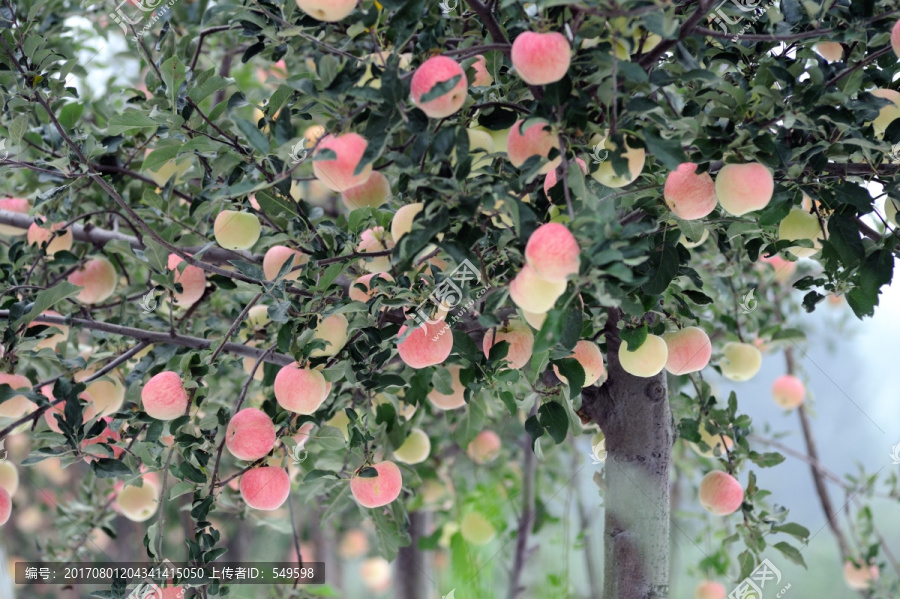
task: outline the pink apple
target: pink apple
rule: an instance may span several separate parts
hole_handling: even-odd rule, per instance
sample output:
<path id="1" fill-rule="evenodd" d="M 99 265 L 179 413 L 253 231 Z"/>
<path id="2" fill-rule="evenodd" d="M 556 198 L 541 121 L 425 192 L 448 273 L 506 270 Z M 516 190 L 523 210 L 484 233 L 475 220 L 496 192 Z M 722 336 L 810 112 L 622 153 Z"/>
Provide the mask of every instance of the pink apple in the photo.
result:
<path id="1" fill-rule="evenodd" d="M 412 77 L 410 84 L 411 95 L 415 104 L 430 118 L 445 118 L 454 114 L 460 110 L 466 101 L 468 85 L 465 73 L 461 66 L 454 60 L 445 56 L 435 56 L 430 58 L 417 68 Z M 433 88 L 458 77 L 457 81 L 452 88 L 435 98 L 431 98 Z"/>
<path id="2" fill-rule="evenodd" d="M 511 60 L 518 75 L 527 83 L 533 85 L 545 85 L 561 80 L 566 74 L 569 68 L 571 59 L 571 48 L 565 37 L 561 33 L 555 32 L 539 33 L 527 31 L 518 35 L 514 41 L 511 50 Z"/>

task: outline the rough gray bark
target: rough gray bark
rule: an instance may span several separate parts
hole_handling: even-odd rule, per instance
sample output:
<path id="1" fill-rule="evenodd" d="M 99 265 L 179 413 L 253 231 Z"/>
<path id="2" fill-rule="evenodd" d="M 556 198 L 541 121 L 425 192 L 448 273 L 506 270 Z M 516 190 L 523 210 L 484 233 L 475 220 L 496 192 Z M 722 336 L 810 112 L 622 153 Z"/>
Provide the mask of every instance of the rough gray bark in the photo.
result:
<path id="1" fill-rule="evenodd" d="M 428 590 L 425 580 L 425 572 L 424 553 L 418 549 L 418 543 L 425 531 L 425 514 L 421 512 L 409 512 L 409 533 L 412 541 L 409 546 L 400 548 L 395 563 L 396 574 L 394 587 L 396 599 L 420 599 L 428 596 Z"/>
<path id="2" fill-rule="evenodd" d="M 584 389 L 582 411 L 601 427 L 606 437 L 607 460 L 604 467 L 606 486 L 605 500 L 604 563 L 604 599 L 667 599 L 669 595 L 669 546 L 670 500 L 669 477 L 671 453 L 674 441 L 674 427 L 668 401 L 665 371 L 652 378 L 635 377 L 623 371 L 617 357 L 620 343 L 617 325 L 621 318 L 621 311 L 611 309 L 605 332 L 607 344 L 608 379 L 600 388 L 591 387 Z"/>

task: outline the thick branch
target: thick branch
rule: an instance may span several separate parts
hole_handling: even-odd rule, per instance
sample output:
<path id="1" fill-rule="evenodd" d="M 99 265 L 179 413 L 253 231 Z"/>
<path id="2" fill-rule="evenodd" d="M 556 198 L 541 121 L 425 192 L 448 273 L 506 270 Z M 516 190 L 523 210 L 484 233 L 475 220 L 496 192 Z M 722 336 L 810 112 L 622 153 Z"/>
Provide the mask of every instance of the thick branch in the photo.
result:
<path id="1" fill-rule="evenodd" d="M 109 242 L 118 240 L 126 242 L 134 249 L 144 249 L 144 244 L 135 237 L 115 231 L 111 231 L 89 225 L 86 226 L 75 224 L 68 228 L 72 233 L 75 240 L 102 246 Z M 203 257 L 212 262 L 223 263 L 238 258 L 254 262 L 261 262 L 262 257 L 243 251 L 235 251 L 212 247 L 203 252 Z M 0 224 L 26 229 L 35 221 L 34 217 L 21 213 L 4 210 L 0 210 Z M 181 252 L 194 254 L 200 251 L 203 246 L 188 246 L 178 248 Z"/>
<path id="2" fill-rule="evenodd" d="M 89 330 L 95 330 L 112 334 L 125 336 L 155 344 L 170 344 L 200 350 L 208 349 L 218 341 L 164 332 L 157 332 L 82 318 L 47 315 L 39 315 L 33 322 L 47 324 L 73 326 Z M 225 343 L 222 350 L 231 354 L 256 359 L 265 354 L 267 350 L 236 343 Z M 282 366 L 293 363 L 293 358 L 284 354 L 272 353 L 266 357 L 265 361 Z M 9 319 L 9 310 L 0 310 L 0 319 Z"/>

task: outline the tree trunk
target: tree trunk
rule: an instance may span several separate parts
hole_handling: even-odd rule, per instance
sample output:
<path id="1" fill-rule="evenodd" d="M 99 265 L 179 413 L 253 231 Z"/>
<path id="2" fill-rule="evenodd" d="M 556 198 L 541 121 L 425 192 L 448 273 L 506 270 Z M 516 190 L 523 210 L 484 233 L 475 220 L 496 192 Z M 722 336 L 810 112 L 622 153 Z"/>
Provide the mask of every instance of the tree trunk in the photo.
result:
<path id="1" fill-rule="evenodd" d="M 409 512 L 409 532 L 412 541 L 409 546 L 400 548 L 395 563 L 396 576 L 395 581 L 395 599 L 421 599 L 427 596 L 427 587 L 425 581 L 425 570 L 424 553 L 418 549 L 418 543 L 425 531 L 425 513 L 419 512 Z"/>
<path id="2" fill-rule="evenodd" d="M 608 379 L 601 387 L 589 387 L 584 390 L 582 411 L 601 427 L 606 437 L 607 458 L 604 467 L 606 486 L 605 500 L 604 563 L 604 599 L 666 599 L 669 595 L 669 534 L 670 512 L 669 471 L 674 437 L 674 426 L 668 402 L 665 371 L 652 378 L 635 377 L 623 371 L 617 357 L 620 343 L 617 324 L 621 319 L 621 311 L 611 308 L 605 332 L 607 344 Z"/>

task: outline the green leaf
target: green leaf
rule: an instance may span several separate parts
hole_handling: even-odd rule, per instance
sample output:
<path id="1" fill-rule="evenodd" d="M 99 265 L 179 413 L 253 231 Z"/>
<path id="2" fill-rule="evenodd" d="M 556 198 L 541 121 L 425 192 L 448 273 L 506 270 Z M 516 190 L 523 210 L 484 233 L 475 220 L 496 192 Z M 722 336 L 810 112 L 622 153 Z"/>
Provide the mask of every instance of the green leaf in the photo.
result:
<path id="1" fill-rule="evenodd" d="M 539 422 L 537 416 L 533 415 L 527 418 L 524 425 L 526 431 L 529 435 L 531 439 L 531 445 L 533 451 L 534 449 L 536 440 L 544 434 L 544 429 Z"/>
<path id="2" fill-rule="evenodd" d="M 562 405 L 556 402 L 549 402 L 544 404 L 540 407 L 538 412 L 540 424 L 552 437 L 556 444 L 560 444 L 565 440 L 568 429 L 568 420 L 565 409 Z"/>
<path id="3" fill-rule="evenodd" d="M 182 461 L 179 467 L 182 474 L 185 479 L 198 483 L 204 483 L 207 481 L 207 477 L 203 472 L 188 461 Z"/>
<path id="4" fill-rule="evenodd" d="M 196 103 L 200 102 L 207 97 L 216 92 L 227 87 L 235 81 L 230 78 L 226 78 L 216 74 L 212 74 L 207 77 L 198 77 L 197 83 L 188 93 L 188 97 Z M 214 72 L 211 68 L 209 72 Z"/>
<path id="5" fill-rule="evenodd" d="M 247 140 L 255 149 L 263 154 L 268 154 L 270 147 L 268 139 L 255 125 L 244 119 L 237 117 L 232 118 L 238 128 L 243 134 Z"/>
<path id="6" fill-rule="evenodd" d="M 181 146 L 177 145 L 173 145 L 160 148 L 155 150 L 149 155 L 145 159 L 142 166 L 144 170 L 158 171 L 165 163 L 177 156 L 181 150 Z"/>
<path id="7" fill-rule="evenodd" d="M 67 130 L 71 130 L 80 119 L 84 109 L 84 105 L 77 102 L 72 102 L 63 106 L 59 112 L 58 119 L 61 125 Z"/>
<path id="8" fill-rule="evenodd" d="M 865 251 L 857 223 L 851 217 L 841 214 L 833 214 L 828 220 L 828 227 L 829 233 L 828 240 L 838 253 L 845 266 L 850 267 L 858 265 L 865 255 Z"/>
<path id="9" fill-rule="evenodd" d="M 82 288 L 67 281 L 62 281 L 53 287 L 41 291 L 36 295 L 34 303 L 28 313 L 27 313 L 17 321 L 17 325 L 27 325 L 32 322 L 35 318 L 59 302 L 67 298 L 75 296 L 80 292 Z"/>
<path id="10" fill-rule="evenodd" d="M 621 341 L 626 342 L 628 347 L 627 351 L 635 351 L 642 346 L 646 339 L 648 334 L 648 327 L 646 323 L 643 323 L 639 328 L 625 328 L 621 330 L 619 334 Z"/>
<path id="11" fill-rule="evenodd" d="M 143 255 L 145 259 L 156 272 L 163 273 L 168 272 L 168 257 L 170 252 L 160 244 L 148 237 L 144 239 L 144 243 L 145 247 L 143 251 Z"/>
<path id="12" fill-rule="evenodd" d="M 457 75 L 448 80 L 439 82 L 433 85 L 431 89 L 421 96 L 419 104 L 427 103 L 440 97 L 450 92 L 459 82 L 463 75 Z"/>
<path id="13" fill-rule="evenodd" d="M 108 135 L 118 135 L 133 131 L 148 130 L 144 133 L 151 133 L 159 127 L 158 123 L 141 112 L 134 110 L 127 110 L 121 114 L 112 116 L 108 122 L 107 129 Z"/>
<path id="14" fill-rule="evenodd" d="M 651 270 L 647 273 L 649 278 L 642 286 L 642 290 L 646 293 L 652 295 L 658 295 L 664 293 L 677 273 L 679 265 L 679 254 L 677 250 L 674 246 L 663 244 L 658 251 L 651 253 L 648 262 Z"/>
<path id="15" fill-rule="evenodd" d="M 565 377 L 567 386 L 569 387 L 569 398 L 575 398 L 580 394 L 585 380 L 585 373 L 583 368 L 577 360 L 570 358 L 566 358 L 553 362 L 556 364 L 561 376 Z"/>
<path id="16" fill-rule="evenodd" d="M 809 538 L 810 532 L 808 529 L 796 523 L 788 523 L 772 527 L 773 532 L 779 532 L 791 535 L 802 541 L 804 541 Z"/>
<path id="17" fill-rule="evenodd" d="M 769 452 L 761 454 L 752 450 L 748 456 L 750 460 L 754 462 L 757 465 L 764 468 L 776 466 L 785 460 L 786 457 L 776 452 Z"/>
<path id="18" fill-rule="evenodd" d="M 335 427 L 324 425 L 311 436 L 311 441 L 326 450 L 340 450 L 346 446 L 346 440 L 343 433 L 339 429 Z"/>
<path id="19" fill-rule="evenodd" d="M 168 97 L 174 107 L 176 103 L 179 90 L 186 77 L 186 66 L 180 61 L 178 57 L 174 55 L 160 65 L 161 76 L 166 87 Z"/>
<path id="20" fill-rule="evenodd" d="M 646 129 L 641 132 L 645 143 L 647 147 L 647 153 L 653 156 L 666 167 L 671 170 L 676 170 L 679 165 L 688 161 L 679 140 L 674 138 L 670 139 L 663 138 L 653 129 Z"/>
<path id="21" fill-rule="evenodd" d="M 99 458 L 91 462 L 91 471 L 99 478 L 126 478 L 134 475 L 133 471 L 122 461 L 116 459 L 104 458 Z"/>
<path id="22" fill-rule="evenodd" d="M 786 542 L 782 541 L 772 546 L 779 551 L 788 559 L 792 562 L 806 569 L 807 566 L 799 550 Z"/>

